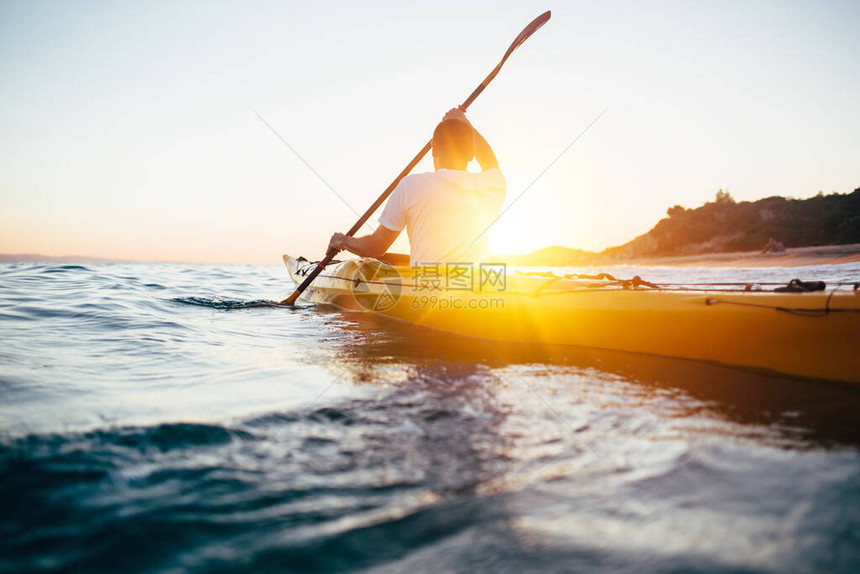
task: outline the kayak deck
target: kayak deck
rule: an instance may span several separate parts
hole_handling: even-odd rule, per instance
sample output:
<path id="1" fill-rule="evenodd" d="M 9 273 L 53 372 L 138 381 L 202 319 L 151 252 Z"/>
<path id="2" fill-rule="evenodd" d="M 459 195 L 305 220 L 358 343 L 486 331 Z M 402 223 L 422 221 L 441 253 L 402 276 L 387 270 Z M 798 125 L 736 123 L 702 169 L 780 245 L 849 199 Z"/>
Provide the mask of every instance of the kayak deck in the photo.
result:
<path id="1" fill-rule="evenodd" d="M 647 282 L 608 279 L 559 277 L 551 273 L 494 277 L 492 268 L 472 271 L 471 284 L 461 275 L 455 283 L 447 273 L 422 277 L 419 268 L 393 267 L 371 259 L 359 259 L 330 264 L 301 296 L 302 301 L 335 306 L 346 310 L 378 313 L 442 331 L 488 340 L 535 344 L 570 345 L 626 351 L 708 361 L 805 377 L 860 383 L 860 346 L 856 337 L 860 323 L 860 294 L 856 291 L 780 293 L 769 291 L 661 289 Z M 285 255 L 284 260 L 292 279 L 298 284 L 317 264 Z M 487 276 L 474 279 L 486 270 Z"/>

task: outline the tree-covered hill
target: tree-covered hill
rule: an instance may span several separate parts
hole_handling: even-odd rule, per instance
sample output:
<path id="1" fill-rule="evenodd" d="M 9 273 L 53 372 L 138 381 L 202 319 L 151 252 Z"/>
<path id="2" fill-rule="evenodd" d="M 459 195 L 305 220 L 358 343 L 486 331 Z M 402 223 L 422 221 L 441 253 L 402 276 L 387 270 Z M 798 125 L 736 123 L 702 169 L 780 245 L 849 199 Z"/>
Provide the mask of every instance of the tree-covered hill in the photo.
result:
<path id="1" fill-rule="evenodd" d="M 604 258 L 619 260 L 642 257 L 655 257 L 759 250 L 772 237 L 789 247 L 800 247 L 860 243 L 860 187 L 849 194 L 832 193 L 801 200 L 775 196 L 752 202 L 736 202 L 728 192 L 718 191 L 715 200 L 692 210 L 677 205 L 668 209 L 668 217 L 660 221 L 647 233 L 623 245 L 607 249 L 600 254 Z"/>

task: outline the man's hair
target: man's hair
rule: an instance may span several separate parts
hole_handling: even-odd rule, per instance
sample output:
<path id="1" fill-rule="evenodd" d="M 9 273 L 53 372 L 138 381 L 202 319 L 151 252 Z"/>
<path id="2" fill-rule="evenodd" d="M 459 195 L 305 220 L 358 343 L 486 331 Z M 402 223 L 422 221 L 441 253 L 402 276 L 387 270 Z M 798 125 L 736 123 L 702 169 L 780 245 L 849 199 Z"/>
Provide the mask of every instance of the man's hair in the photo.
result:
<path id="1" fill-rule="evenodd" d="M 448 119 L 439 123 L 434 132 L 432 140 L 432 146 L 437 153 L 467 163 L 472 160 L 475 154 L 475 148 L 473 130 L 469 124 L 463 121 L 455 119 Z"/>

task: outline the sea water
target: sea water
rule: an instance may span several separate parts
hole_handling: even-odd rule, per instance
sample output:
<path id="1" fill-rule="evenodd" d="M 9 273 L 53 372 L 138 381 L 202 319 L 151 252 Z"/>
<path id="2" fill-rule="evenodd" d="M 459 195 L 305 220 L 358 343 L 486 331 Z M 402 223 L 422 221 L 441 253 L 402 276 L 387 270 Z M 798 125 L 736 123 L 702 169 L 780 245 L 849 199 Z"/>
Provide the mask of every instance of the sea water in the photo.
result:
<path id="1" fill-rule="evenodd" d="M 293 290 L 284 268 L 275 266 L 8 263 L 0 265 L 0 572 L 560 572 L 583 571 L 642 572 L 860 572 L 860 392 L 852 386 L 769 376 L 698 362 L 572 348 L 543 350 L 449 336 L 379 317 L 303 306 L 293 309 L 272 305 Z M 786 282 L 793 278 L 858 281 L 860 264 L 823 267 L 755 269 L 608 268 L 617 278 L 638 275 L 653 281 Z"/>

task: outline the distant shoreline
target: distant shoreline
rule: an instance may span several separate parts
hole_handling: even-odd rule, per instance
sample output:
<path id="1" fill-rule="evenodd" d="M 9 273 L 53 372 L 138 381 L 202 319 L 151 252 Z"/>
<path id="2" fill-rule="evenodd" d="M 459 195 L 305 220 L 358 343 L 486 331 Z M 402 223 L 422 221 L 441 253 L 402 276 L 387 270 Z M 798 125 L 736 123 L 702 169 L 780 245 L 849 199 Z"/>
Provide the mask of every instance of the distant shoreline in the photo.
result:
<path id="1" fill-rule="evenodd" d="M 775 267 L 796 267 L 816 265 L 830 265 L 860 262 L 860 244 L 788 248 L 782 253 L 763 253 L 756 251 L 702 254 L 683 256 L 661 257 L 653 257 L 601 262 L 593 265 L 628 265 L 652 267 L 662 266 L 673 267 L 747 267 L 752 268 Z"/>
<path id="2" fill-rule="evenodd" d="M 156 264 L 203 265 L 255 265 L 252 263 L 236 263 L 166 260 L 142 260 L 120 259 L 103 258 L 90 256 L 79 256 L 75 255 L 59 256 L 54 256 L 38 254 L 0 254 L 0 263 L 27 263 L 29 262 L 77 264 Z M 276 265 L 277 258 L 273 257 L 272 265 Z"/>
<path id="3" fill-rule="evenodd" d="M 46 262 L 69 263 L 113 263 L 130 262 L 104 258 L 71 255 L 65 256 L 54 256 L 38 254 L 22 254 L 0 254 L 0 262 Z"/>

